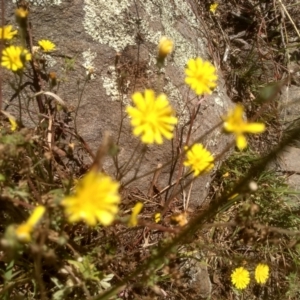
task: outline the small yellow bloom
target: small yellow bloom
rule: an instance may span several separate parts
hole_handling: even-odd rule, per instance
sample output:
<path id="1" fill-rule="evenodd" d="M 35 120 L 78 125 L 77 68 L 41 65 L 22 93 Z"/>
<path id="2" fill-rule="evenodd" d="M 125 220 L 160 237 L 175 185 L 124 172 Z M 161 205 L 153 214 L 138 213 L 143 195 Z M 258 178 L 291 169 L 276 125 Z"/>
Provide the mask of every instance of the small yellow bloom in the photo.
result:
<path id="1" fill-rule="evenodd" d="M 154 214 L 154 219 L 155 223 L 159 223 L 161 220 L 161 213 L 158 212 Z"/>
<path id="2" fill-rule="evenodd" d="M 210 171 L 213 168 L 214 164 L 214 159 L 212 155 L 209 151 L 204 148 L 202 144 L 195 144 L 187 151 L 186 156 L 186 160 L 184 161 L 184 165 L 187 166 L 191 167 L 192 171 L 194 172 L 194 176 L 197 176 L 202 173 Z"/>
<path id="3" fill-rule="evenodd" d="M 209 9 L 211 13 L 215 14 L 217 8 L 219 4 L 218 3 L 214 3 L 210 5 L 210 9 Z"/>
<path id="4" fill-rule="evenodd" d="M 169 54 L 173 51 L 173 41 L 165 36 L 160 39 L 158 47 L 158 57 L 163 59 Z"/>
<path id="5" fill-rule="evenodd" d="M 43 216 L 46 210 L 44 206 L 37 206 L 34 210 L 29 218 L 26 222 L 22 224 L 17 227 L 15 233 L 17 238 L 22 242 L 30 242 L 31 240 L 31 234 L 33 230 L 36 226 Z"/>
<path id="6" fill-rule="evenodd" d="M 4 26 L 4 30 L 1 26 L 0 29 L 0 39 L 9 40 L 13 38 L 17 33 L 17 30 L 12 31 L 12 25 L 6 25 L 8 26 Z"/>
<path id="7" fill-rule="evenodd" d="M 180 226 L 181 227 L 185 226 L 188 222 L 187 217 L 187 213 L 185 212 L 181 213 L 176 213 L 171 216 L 171 221 Z"/>
<path id="8" fill-rule="evenodd" d="M 231 281 L 234 286 L 238 289 L 244 289 L 249 285 L 250 281 L 250 276 L 249 271 L 242 267 L 239 267 L 234 270 L 231 275 Z"/>
<path id="9" fill-rule="evenodd" d="M 247 145 L 247 141 L 245 135 L 244 137 L 244 133 L 261 133 L 265 131 L 265 124 L 261 123 L 247 123 L 243 118 L 244 112 L 244 108 L 242 105 L 238 104 L 227 116 L 223 118 L 224 120 L 224 127 L 225 131 L 234 133 L 236 137 L 236 144 L 239 150 L 243 150 Z"/>
<path id="10" fill-rule="evenodd" d="M 255 280 L 260 284 L 265 284 L 267 280 L 269 277 L 269 266 L 265 264 L 260 264 L 262 263 L 258 264 L 255 270 Z"/>
<path id="11" fill-rule="evenodd" d="M 2 51 L 2 58 L 1 65 L 6 68 L 10 70 L 15 71 L 22 69 L 24 66 L 25 62 L 31 60 L 31 54 L 25 49 L 21 47 L 15 46 L 9 46 Z"/>
<path id="12" fill-rule="evenodd" d="M 50 41 L 48 40 L 42 40 L 38 41 L 39 46 L 41 47 L 44 52 L 49 52 L 55 50 L 56 45 Z"/>
<path id="13" fill-rule="evenodd" d="M 133 207 L 131 216 L 130 217 L 128 224 L 129 227 L 132 227 L 137 226 L 138 220 L 138 215 L 141 211 L 143 207 L 143 203 L 139 202 Z"/>
<path id="14" fill-rule="evenodd" d="M 118 211 L 118 205 L 120 202 L 120 196 L 118 192 L 119 187 L 119 183 L 114 181 L 108 176 L 102 173 L 98 173 L 92 170 L 91 170 L 80 180 L 76 187 L 75 194 L 64 198 L 61 204 L 65 207 L 65 212 L 68 218 L 69 222 L 74 223 L 82 220 L 87 224 L 94 227 L 99 221 L 103 226 L 108 226 L 113 222 Z"/>
<path id="15" fill-rule="evenodd" d="M 174 114 L 173 110 L 165 94 L 161 94 L 156 98 L 154 90 L 145 90 L 144 94 L 137 92 L 133 94 L 132 98 L 134 103 L 136 107 L 129 106 L 126 110 L 128 114 L 131 118 L 131 124 L 133 128 L 133 134 L 136 136 L 141 136 L 142 143 L 149 144 L 154 144 L 152 143 L 163 144 L 163 137 L 169 140 L 173 138 L 173 133 L 174 127 L 178 121 Z"/>
<path id="16" fill-rule="evenodd" d="M 211 94 L 213 92 L 210 90 L 216 87 L 216 82 L 217 78 L 216 71 L 215 67 L 208 61 L 203 61 L 200 57 L 195 59 L 190 59 L 187 64 L 187 68 L 184 70 L 187 76 L 185 79 L 185 83 L 189 85 L 194 91 L 197 95 Z"/>
<path id="17" fill-rule="evenodd" d="M 21 7 L 15 10 L 15 16 L 18 18 L 23 19 L 27 18 L 29 11 Z"/>

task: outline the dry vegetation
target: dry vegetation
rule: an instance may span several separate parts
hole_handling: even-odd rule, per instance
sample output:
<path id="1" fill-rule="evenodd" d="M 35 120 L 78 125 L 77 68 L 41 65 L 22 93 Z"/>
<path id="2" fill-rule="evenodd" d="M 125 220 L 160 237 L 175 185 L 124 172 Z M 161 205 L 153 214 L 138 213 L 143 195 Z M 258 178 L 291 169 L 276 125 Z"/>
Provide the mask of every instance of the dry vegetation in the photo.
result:
<path id="1" fill-rule="evenodd" d="M 195 1 L 199 16 L 203 21 L 203 32 L 208 38 L 209 53 L 225 78 L 228 93 L 233 102 L 242 102 L 247 109 L 247 119 L 264 121 L 268 129 L 261 136 L 249 139 L 251 145 L 247 151 L 233 152 L 215 173 L 207 204 L 188 214 L 188 224 L 184 224 L 186 216 L 183 211 L 188 209 L 182 199 L 186 199 L 182 188 L 170 194 L 165 204 L 162 190 L 156 188 L 157 172 L 153 171 L 152 191 L 147 194 L 141 192 L 138 185 L 129 190 L 121 186 L 120 191 L 122 200 L 117 220 L 110 226 L 89 227 L 83 222 L 69 224 L 60 205 L 63 198 L 73 191 L 74 181 L 83 176 L 92 167 L 101 167 L 101 160 L 104 155 L 109 155 L 116 161 L 118 146 L 108 139 L 104 140 L 95 157 L 72 122 L 76 121 L 76 112 L 68 110 L 61 99 L 52 94 L 39 94 L 35 97 L 43 117 L 37 127 L 29 129 L 18 123 L 17 131 L 12 131 L 7 115 L 2 114 L 0 121 L 0 235 L 1 239 L 0 258 L 0 299 L 11 299 L 173 299 L 300 299 L 300 279 L 299 204 L 290 200 L 290 189 L 285 183 L 285 178 L 266 167 L 284 147 L 300 137 L 297 122 L 286 134 L 279 120 L 278 96 L 283 85 L 295 83 L 297 69 L 290 70 L 299 57 L 298 45 L 300 40 L 297 21 L 300 9 L 300 3 L 291 0 L 257 1 L 228 0 L 220 2 L 215 14 L 209 11 L 210 1 Z M 22 243 L 15 238 L 15 224 L 23 224 L 37 204 L 46 205 L 47 212 L 43 220 L 33 233 L 31 243 Z M 55 83 L 50 75 L 32 63 L 26 73 L 32 75 L 32 86 L 36 94 L 41 91 L 37 82 L 42 81 L 51 87 Z M 251 274 L 251 284 L 242 291 L 234 287 L 231 281 L 231 275 L 234 269 L 241 266 L 249 270 Z M 258 263 L 266 263 L 270 269 L 270 277 L 264 285 L 256 284 L 252 273 Z M 139 216 L 138 226 L 128 227 L 128 219 L 135 204 L 140 201 L 145 204 Z M 22 110 L 26 102 L 21 96 L 22 86 L 15 90 L 14 100 L 20 101 Z M 153 217 L 157 211 L 167 211 L 161 221 L 156 223 Z M 94 157 L 94 165 L 88 166 L 84 161 L 85 156 Z M 71 148 L 74 141 L 80 146 L 76 149 Z M 120 90 L 124 89 L 120 75 Z M 49 127 L 50 122 L 54 122 L 56 127 Z M 134 68 L 123 63 L 130 71 Z M 143 157 L 135 157 L 137 163 Z M 182 157 L 177 157 L 179 164 Z"/>

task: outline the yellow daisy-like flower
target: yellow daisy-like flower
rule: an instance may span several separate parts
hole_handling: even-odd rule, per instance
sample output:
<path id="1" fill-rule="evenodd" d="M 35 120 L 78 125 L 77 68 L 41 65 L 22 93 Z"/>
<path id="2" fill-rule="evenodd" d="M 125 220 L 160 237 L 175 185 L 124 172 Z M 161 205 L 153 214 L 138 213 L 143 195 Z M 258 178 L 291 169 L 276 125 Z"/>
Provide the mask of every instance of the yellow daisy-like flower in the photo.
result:
<path id="1" fill-rule="evenodd" d="M 211 13 L 215 14 L 217 8 L 219 4 L 218 3 L 215 3 L 211 4 L 209 9 Z"/>
<path id="2" fill-rule="evenodd" d="M 194 91 L 197 95 L 211 94 L 213 92 L 210 90 L 216 87 L 216 82 L 217 78 L 216 71 L 215 67 L 208 61 L 203 61 L 200 57 L 195 59 L 190 59 L 187 64 L 187 68 L 184 70 L 187 76 L 185 79 L 185 83 L 189 85 Z"/>
<path id="3" fill-rule="evenodd" d="M 133 128 L 133 134 L 136 136 L 141 136 L 142 143 L 149 144 L 154 144 L 152 143 L 163 144 L 163 137 L 169 140 L 173 138 L 173 133 L 174 127 L 178 121 L 174 115 L 172 107 L 170 105 L 166 95 L 161 93 L 156 99 L 155 92 L 152 90 L 145 90 L 144 94 L 137 92 L 133 94 L 132 98 L 134 103 L 136 107 L 129 106 L 126 110 L 128 114 L 131 118 L 131 124 Z"/>
<path id="4" fill-rule="evenodd" d="M 21 47 L 15 46 L 9 46 L 2 51 L 2 58 L 1 65 L 6 68 L 10 70 L 15 71 L 22 69 L 24 66 L 25 62 L 31 60 L 31 54 L 25 49 Z"/>
<path id="5" fill-rule="evenodd" d="M 249 271 L 242 267 L 239 267 L 234 270 L 231 275 L 231 281 L 234 286 L 238 289 L 244 289 L 249 285 L 250 281 L 250 276 Z"/>
<path id="6" fill-rule="evenodd" d="M 267 280 L 269 277 L 269 266 L 265 264 L 261 264 L 261 263 L 257 265 L 255 271 L 255 280 L 260 284 L 265 284 Z"/>
<path id="7" fill-rule="evenodd" d="M 247 123 L 243 118 L 244 113 L 244 109 L 242 105 L 238 104 L 227 116 L 223 118 L 224 120 L 224 127 L 225 131 L 232 133 L 234 133 L 236 137 L 236 144 L 239 150 L 243 150 L 247 145 L 247 141 L 245 135 L 244 137 L 244 133 L 261 133 L 265 131 L 265 124 L 261 123 Z"/>
<path id="8" fill-rule="evenodd" d="M 33 230 L 39 222 L 43 216 L 46 210 L 44 206 L 37 206 L 32 213 L 28 220 L 24 223 L 18 226 L 15 231 L 16 237 L 22 242 L 30 242 L 31 240 L 31 234 Z"/>
<path id="9" fill-rule="evenodd" d="M 42 40 L 38 41 L 39 46 L 41 47 L 44 52 L 49 52 L 55 50 L 56 45 L 52 42 L 49 40 Z"/>
<path id="10" fill-rule="evenodd" d="M 12 31 L 12 25 L 6 25 L 8 26 L 4 26 L 4 28 L 0 27 L 0 39 L 9 40 L 13 38 L 17 33 L 17 30 Z"/>
<path id="11" fill-rule="evenodd" d="M 160 39 L 158 47 L 158 57 L 164 59 L 167 55 L 171 53 L 173 49 L 173 45 L 174 45 L 172 40 L 164 36 Z"/>
<path id="12" fill-rule="evenodd" d="M 128 224 L 129 227 L 132 227 L 137 226 L 138 220 L 138 215 L 141 211 L 143 207 L 143 203 L 139 202 L 133 207 L 131 216 L 130 217 Z"/>
<path id="13" fill-rule="evenodd" d="M 65 208 L 65 212 L 70 223 L 82 221 L 91 226 L 95 226 L 99 221 L 102 225 L 106 226 L 110 225 L 118 212 L 118 205 L 120 202 L 120 196 L 118 192 L 119 187 L 119 183 L 115 182 L 108 176 L 102 173 L 98 173 L 95 171 L 91 170 L 80 180 L 76 187 L 75 194 L 64 198 L 62 204 Z"/>
<path id="14" fill-rule="evenodd" d="M 194 174 L 194 176 L 197 176 L 202 173 L 210 171 L 213 168 L 214 164 L 214 159 L 212 155 L 209 151 L 204 148 L 202 144 L 194 144 L 191 148 L 191 149 L 187 151 L 186 156 L 186 160 L 184 161 L 184 165 L 189 167 L 193 170 Z"/>

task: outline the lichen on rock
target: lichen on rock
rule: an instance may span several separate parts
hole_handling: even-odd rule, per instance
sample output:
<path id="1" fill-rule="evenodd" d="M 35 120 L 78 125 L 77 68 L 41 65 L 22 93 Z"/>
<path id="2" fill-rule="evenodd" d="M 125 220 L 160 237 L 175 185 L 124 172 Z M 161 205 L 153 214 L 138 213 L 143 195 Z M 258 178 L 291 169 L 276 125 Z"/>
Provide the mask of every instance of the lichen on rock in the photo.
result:
<path id="1" fill-rule="evenodd" d="M 62 0 L 26 0 L 31 3 L 30 4 L 38 6 L 43 6 L 60 5 L 62 2 Z M 17 0 L 12 0 L 13 3 L 17 3 Z"/>

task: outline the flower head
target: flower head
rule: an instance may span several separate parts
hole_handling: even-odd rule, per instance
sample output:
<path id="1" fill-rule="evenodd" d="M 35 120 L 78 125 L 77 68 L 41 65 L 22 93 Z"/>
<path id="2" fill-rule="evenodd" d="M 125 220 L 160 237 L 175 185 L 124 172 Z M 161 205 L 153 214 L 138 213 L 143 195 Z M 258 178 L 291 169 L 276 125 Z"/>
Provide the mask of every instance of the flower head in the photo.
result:
<path id="1" fill-rule="evenodd" d="M 261 263 L 257 265 L 255 271 L 255 281 L 256 279 L 257 283 L 262 284 L 266 283 L 266 282 L 269 277 L 269 266 L 265 264 L 261 264 Z"/>
<path id="2" fill-rule="evenodd" d="M 211 4 L 209 9 L 211 13 L 215 14 L 217 8 L 219 4 L 218 3 L 215 3 Z"/>
<path id="3" fill-rule="evenodd" d="M 6 25 L 8 26 L 4 26 L 4 28 L 0 27 L 0 39 L 9 40 L 13 38 L 17 33 L 17 30 L 12 31 L 12 25 Z"/>
<path id="4" fill-rule="evenodd" d="M 143 207 L 143 203 L 139 202 L 137 203 L 136 203 L 132 210 L 132 213 L 129 220 L 128 225 L 130 227 L 132 227 L 137 226 L 138 220 L 138 215 L 141 211 Z"/>
<path id="5" fill-rule="evenodd" d="M 185 79 L 185 83 L 189 85 L 193 89 L 197 95 L 210 94 L 212 88 L 216 87 L 216 83 L 217 77 L 215 68 L 209 61 L 203 61 L 200 57 L 195 59 L 190 59 L 187 64 L 187 68 L 184 70 L 187 76 Z"/>
<path id="6" fill-rule="evenodd" d="M 173 45 L 174 45 L 172 40 L 164 36 L 160 39 L 158 47 L 158 57 L 162 59 L 164 59 L 167 55 L 171 53 L 173 49 Z"/>
<path id="7" fill-rule="evenodd" d="M 134 93 L 132 97 L 134 103 L 136 107 L 129 106 L 126 110 L 128 114 L 131 118 L 131 124 L 133 127 L 133 134 L 136 136 L 141 136 L 142 143 L 149 144 L 154 144 L 152 143 L 163 144 L 163 136 L 167 139 L 173 139 L 173 132 L 175 124 L 178 122 L 177 118 L 174 116 L 173 111 L 165 94 L 161 94 L 156 98 L 154 90 L 145 90 L 144 95 L 138 92 Z"/>
<path id="8" fill-rule="evenodd" d="M 242 150 L 247 147 L 247 141 L 244 135 L 244 133 L 261 133 L 266 130 L 265 129 L 265 125 L 262 123 L 247 123 L 243 118 L 244 113 L 244 109 L 243 106 L 238 104 L 225 118 L 224 116 L 224 127 L 225 131 L 234 133 L 236 137 L 236 144 L 239 149 Z"/>
<path id="9" fill-rule="evenodd" d="M 98 173 L 91 169 L 81 180 L 76 187 L 75 194 L 64 198 L 61 204 L 65 207 L 65 212 L 68 218 L 69 222 L 73 223 L 81 220 L 91 226 L 95 226 L 99 221 L 102 225 L 106 226 L 110 225 L 118 212 L 118 205 L 120 202 L 120 196 L 118 192 L 119 187 L 119 183 L 115 182 L 108 176 L 102 173 Z"/>
<path id="10" fill-rule="evenodd" d="M 184 213 L 176 213 L 172 215 L 170 219 L 171 219 L 171 221 L 177 225 L 179 225 L 181 227 L 185 226 L 188 222 L 187 216 L 188 216 L 186 212 L 182 212 Z"/>
<path id="11" fill-rule="evenodd" d="M 44 52 L 49 52 L 55 50 L 56 45 L 49 40 L 41 40 L 39 41 L 38 42 L 39 46 L 41 47 Z"/>
<path id="12" fill-rule="evenodd" d="M 232 284 L 238 289 L 244 289 L 249 285 L 250 281 L 250 276 L 249 271 L 242 267 L 238 267 L 240 268 L 237 268 L 232 272 L 231 277 Z"/>
<path id="13" fill-rule="evenodd" d="M 15 10 L 15 15 L 17 18 L 18 19 L 23 19 L 27 18 L 29 11 L 21 7 Z"/>
<path id="14" fill-rule="evenodd" d="M 21 47 L 15 46 L 9 46 L 2 51 L 2 58 L 1 65 L 6 68 L 13 71 L 16 71 L 23 68 L 25 63 L 25 62 L 31 60 L 31 54 L 25 49 Z"/>
<path id="15" fill-rule="evenodd" d="M 44 206 L 37 206 L 32 213 L 28 220 L 24 223 L 18 226 L 15 231 L 16 237 L 22 242 L 30 242 L 31 238 L 31 234 L 34 228 L 38 223 L 40 221 L 46 210 Z"/>
<path id="16" fill-rule="evenodd" d="M 201 173 L 206 172 L 212 169 L 214 165 L 214 163 L 213 165 L 214 159 L 212 155 L 209 151 L 204 148 L 202 144 L 195 144 L 187 151 L 186 156 L 186 160 L 184 161 L 184 165 L 187 166 L 191 167 L 194 173 L 194 176 L 198 176 Z"/>

